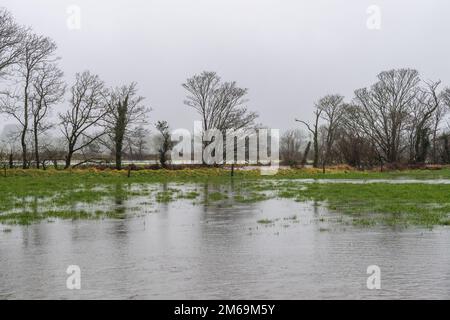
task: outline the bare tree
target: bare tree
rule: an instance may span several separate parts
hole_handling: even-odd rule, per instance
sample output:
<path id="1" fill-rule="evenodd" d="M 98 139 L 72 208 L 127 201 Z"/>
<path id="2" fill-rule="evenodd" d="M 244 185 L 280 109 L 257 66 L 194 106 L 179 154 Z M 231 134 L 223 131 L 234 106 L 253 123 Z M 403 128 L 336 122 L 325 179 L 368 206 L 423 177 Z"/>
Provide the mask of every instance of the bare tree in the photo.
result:
<path id="1" fill-rule="evenodd" d="M 365 166 L 372 166 L 378 164 L 380 158 L 376 148 L 368 135 L 361 131 L 357 123 L 358 112 L 354 110 L 359 108 L 351 104 L 344 104 L 342 112 L 343 116 L 340 121 L 340 125 L 337 131 L 336 142 L 337 151 L 341 161 L 355 167 L 362 168 Z"/>
<path id="2" fill-rule="evenodd" d="M 71 87 L 70 110 L 64 113 L 59 114 L 61 122 L 61 128 L 67 144 L 67 150 L 65 158 L 65 169 L 70 168 L 72 158 L 75 152 L 82 150 L 94 142 L 106 133 L 103 129 L 94 131 L 99 128 L 102 121 L 103 121 L 108 110 L 105 106 L 105 91 L 104 84 L 97 75 L 92 75 L 90 72 L 86 71 L 80 74 L 76 74 L 76 79 L 75 84 Z"/>
<path id="3" fill-rule="evenodd" d="M 17 24 L 14 20 L 11 14 L 4 8 L 0 8 L 0 78 L 6 74 L 8 68 L 15 64 L 17 64 L 19 61 L 23 52 L 23 48 L 22 43 L 26 34 L 26 30 Z"/>
<path id="4" fill-rule="evenodd" d="M 39 170 L 40 164 L 40 153 L 39 136 L 52 127 L 52 125 L 46 121 L 49 115 L 51 107 L 62 100 L 65 90 L 65 84 L 63 80 L 63 72 L 53 63 L 45 63 L 38 71 L 38 73 L 32 84 L 34 89 L 31 98 L 30 96 L 31 106 L 32 127 L 33 135 L 36 166 Z"/>
<path id="5" fill-rule="evenodd" d="M 19 140 L 20 134 L 20 128 L 17 127 L 19 126 L 13 125 L 7 125 L 3 130 L 1 138 L 1 142 L 6 153 L 7 152 L 8 153 L 8 157 L 9 167 L 12 168 L 14 167 L 14 162 L 17 157 L 17 151 L 19 148 L 17 141 Z"/>
<path id="6" fill-rule="evenodd" d="M 304 167 L 306 165 L 308 157 L 309 152 L 311 145 L 311 141 L 308 141 L 308 142 L 304 150 L 301 162 L 302 167 Z"/>
<path id="7" fill-rule="evenodd" d="M 219 76 L 214 72 L 207 72 L 205 71 L 188 79 L 182 86 L 187 90 L 188 94 L 184 103 L 198 112 L 202 118 L 203 130 L 217 129 L 223 132 L 228 129 L 242 129 L 253 125 L 255 120 L 259 116 L 254 112 L 250 112 L 245 105 L 247 101 L 245 97 L 248 91 L 247 89 L 238 87 L 236 82 L 222 82 Z"/>
<path id="8" fill-rule="evenodd" d="M 401 145 L 403 136 L 405 131 L 412 104 L 418 92 L 419 76 L 417 70 L 407 69 L 400 69 L 381 72 L 378 76 L 378 82 L 373 85 L 370 89 L 364 88 L 355 91 L 355 102 L 356 106 L 353 110 L 356 114 L 354 119 L 360 130 L 366 134 L 380 150 L 380 154 L 384 160 L 390 163 L 394 163 L 399 160 L 400 154 L 404 147 Z"/>
<path id="9" fill-rule="evenodd" d="M 433 124 L 433 160 L 436 164 L 438 157 L 439 152 L 441 161 L 442 159 L 450 160 L 450 148 L 448 144 L 449 139 L 450 135 L 448 131 L 449 124 L 447 122 L 447 132 L 444 132 L 441 134 L 438 133 L 440 129 L 440 125 L 442 121 L 449 111 L 450 109 L 450 88 L 445 88 L 440 95 L 441 103 L 435 113 L 435 118 Z M 444 144 L 444 150 L 440 151 L 441 148 Z M 447 163 L 450 161 L 445 161 L 443 162 Z"/>
<path id="10" fill-rule="evenodd" d="M 58 170 L 58 161 L 63 160 L 66 154 L 66 150 L 64 148 L 64 137 L 55 137 L 47 136 L 45 140 L 43 138 L 43 142 L 41 148 L 42 151 L 40 156 L 43 169 L 45 170 L 47 162 L 52 163 L 54 168 Z"/>
<path id="11" fill-rule="evenodd" d="M 426 161 L 428 151 L 431 145 L 430 140 L 430 136 L 432 133 L 432 127 L 435 114 L 442 103 L 441 99 L 441 95 L 437 92 L 440 81 L 434 82 L 425 82 L 426 88 L 420 88 L 417 94 L 417 99 L 413 105 L 413 109 L 411 113 L 410 146 L 411 151 L 410 154 L 411 161 L 417 163 L 422 163 Z"/>
<path id="12" fill-rule="evenodd" d="M 445 132 L 441 135 L 442 147 L 441 156 L 442 162 L 446 164 L 450 163 L 450 133 L 446 132 Z"/>
<path id="13" fill-rule="evenodd" d="M 319 120 L 321 116 L 323 110 L 321 109 L 316 109 L 314 112 L 314 123 L 312 126 L 307 122 L 302 120 L 296 119 L 294 120 L 301 123 L 305 125 L 307 129 L 312 135 L 313 139 L 314 155 L 313 163 L 313 167 L 316 168 L 318 167 L 319 157 Z"/>
<path id="14" fill-rule="evenodd" d="M 280 142 L 280 156 L 284 162 L 290 165 L 294 165 L 301 161 L 301 149 L 303 142 L 303 132 L 297 129 L 298 130 L 289 130 L 284 133 L 281 137 Z"/>
<path id="15" fill-rule="evenodd" d="M 21 136 L 20 138 L 22 150 L 22 166 L 25 170 L 29 165 L 27 157 L 28 156 L 27 141 L 27 134 L 29 129 L 30 111 L 30 101 L 33 94 L 33 81 L 44 64 L 51 62 L 55 60 L 53 56 L 56 49 L 56 44 L 49 38 L 30 33 L 26 35 L 23 41 L 23 51 L 18 63 L 19 71 L 18 88 L 7 93 L 3 99 L 0 107 L 3 112 L 17 120 L 21 128 Z"/>
<path id="16" fill-rule="evenodd" d="M 135 128 L 132 131 L 126 138 L 128 146 L 129 152 L 130 157 L 139 160 L 144 160 L 145 151 L 147 150 L 147 139 L 149 136 L 151 130 L 140 125 Z"/>
<path id="17" fill-rule="evenodd" d="M 445 104 L 440 104 L 438 108 L 436 110 L 433 117 L 432 122 L 432 161 L 434 164 L 438 163 L 438 143 L 441 127 L 441 125 L 442 121 L 448 112 L 448 108 Z"/>
<path id="18" fill-rule="evenodd" d="M 115 156 L 116 170 L 122 170 L 122 158 L 124 147 L 124 142 L 133 132 L 136 126 L 143 125 L 147 123 L 146 117 L 150 109 L 142 105 L 143 97 L 137 95 L 136 83 L 132 83 L 129 85 L 114 89 L 110 92 L 107 104 L 107 111 L 104 119 L 106 126 L 106 130 L 109 138 L 112 143 L 112 149 L 114 152 Z"/>
<path id="19" fill-rule="evenodd" d="M 344 115 L 344 106 L 343 101 L 344 97 L 335 93 L 334 95 L 327 95 L 319 100 L 317 107 L 321 111 L 322 118 L 325 122 L 323 126 L 325 131 L 324 144 L 324 153 L 322 161 L 322 168 L 325 173 L 325 167 L 330 157 L 332 147 L 335 140 L 336 134 L 338 129 L 341 124 L 341 121 Z"/>

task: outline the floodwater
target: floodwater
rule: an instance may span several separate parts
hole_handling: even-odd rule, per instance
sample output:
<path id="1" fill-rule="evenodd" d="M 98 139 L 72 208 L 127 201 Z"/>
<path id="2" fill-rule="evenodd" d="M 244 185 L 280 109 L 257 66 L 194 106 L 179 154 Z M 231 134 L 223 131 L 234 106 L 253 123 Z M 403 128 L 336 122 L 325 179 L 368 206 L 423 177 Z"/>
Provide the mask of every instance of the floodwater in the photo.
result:
<path id="1" fill-rule="evenodd" d="M 284 199 L 274 199 L 253 203 L 230 204 L 225 201 L 211 204 L 193 204 L 192 200 L 182 199 L 167 203 L 141 204 L 142 214 L 131 214 L 124 219 L 87 220 L 43 222 L 25 226 L 6 226 L 0 227 L 0 299 L 290 299 L 398 299 L 450 299 L 450 230 L 447 226 L 428 229 L 381 227 L 360 227 L 343 223 L 338 213 L 332 213 L 314 203 L 301 203 Z M 81 290 L 69 290 L 66 285 L 68 265 L 78 265 L 81 271 Z M 381 289 L 367 289 L 367 268 L 373 264 L 380 268 Z M 136 211 L 136 201 L 120 199 L 111 204 L 126 212 Z M 272 223 L 257 223 L 264 218 Z"/>

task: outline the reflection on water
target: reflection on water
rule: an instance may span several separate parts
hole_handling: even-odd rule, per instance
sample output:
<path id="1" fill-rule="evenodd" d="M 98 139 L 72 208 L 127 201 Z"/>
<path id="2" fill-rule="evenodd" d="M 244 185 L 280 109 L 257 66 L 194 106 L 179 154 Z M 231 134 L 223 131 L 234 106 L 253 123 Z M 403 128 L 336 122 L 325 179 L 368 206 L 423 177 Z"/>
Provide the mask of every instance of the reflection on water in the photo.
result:
<path id="1" fill-rule="evenodd" d="M 450 249 L 450 230 L 444 227 L 433 230 L 380 228 L 362 228 L 340 223 L 338 215 L 328 212 L 316 203 L 300 203 L 288 200 L 274 199 L 260 202 L 235 204 L 228 197 L 216 202 L 204 201 L 193 206 L 191 199 L 181 199 L 174 202 L 149 204 L 139 198 L 125 197 L 122 189 L 130 186 L 117 184 L 111 205 L 124 217 L 117 219 L 44 222 L 27 226 L 12 226 L 10 232 L 0 232 L 0 298 L 24 298 L 103 299 L 107 298 L 144 299 L 236 299 L 383 298 L 450 298 Z M 82 290 L 66 290 L 66 267 L 78 264 L 81 268 Z M 382 290 L 369 290 L 366 286 L 366 270 L 369 265 L 377 265 L 381 268 Z M 205 195 L 225 190 L 213 185 L 196 186 Z M 137 207 L 137 201 L 142 212 L 151 213 L 139 215 L 126 215 Z M 170 186 L 161 184 L 160 191 L 168 191 Z M 261 218 L 272 222 L 265 224 L 257 223 Z M 232 192 L 234 187 L 230 183 L 228 192 Z"/>

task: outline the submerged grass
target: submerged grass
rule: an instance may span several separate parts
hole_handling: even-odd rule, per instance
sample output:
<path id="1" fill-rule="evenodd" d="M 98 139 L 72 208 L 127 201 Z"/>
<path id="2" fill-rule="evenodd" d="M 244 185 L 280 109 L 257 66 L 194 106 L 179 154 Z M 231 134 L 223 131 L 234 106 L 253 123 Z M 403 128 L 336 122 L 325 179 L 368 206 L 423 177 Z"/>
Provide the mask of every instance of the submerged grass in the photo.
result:
<path id="1" fill-rule="evenodd" d="M 306 189 L 298 193 L 297 200 L 301 201 L 306 200 L 322 201 L 329 209 L 349 215 L 353 218 L 354 223 L 364 225 L 372 225 L 380 223 L 391 225 L 422 225 L 426 226 L 445 225 L 450 217 L 450 185 L 403 184 L 374 183 L 361 185 L 351 184 L 309 184 Z"/>

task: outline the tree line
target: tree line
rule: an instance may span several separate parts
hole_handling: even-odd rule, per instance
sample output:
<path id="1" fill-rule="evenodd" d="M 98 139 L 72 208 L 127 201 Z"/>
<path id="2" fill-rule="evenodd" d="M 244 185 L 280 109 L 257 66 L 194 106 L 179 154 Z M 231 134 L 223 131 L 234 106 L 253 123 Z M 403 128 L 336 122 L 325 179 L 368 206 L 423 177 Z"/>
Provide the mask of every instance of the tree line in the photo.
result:
<path id="1" fill-rule="evenodd" d="M 450 105 L 450 88 L 442 88 L 441 81 L 422 80 L 417 70 L 405 68 L 383 71 L 377 75 L 377 81 L 369 87 L 355 90 L 353 98 L 348 103 L 340 94 L 330 94 L 319 99 L 315 105 L 312 122 L 296 119 L 309 134 L 310 140 L 299 132 L 289 131 L 282 137 L 281 148 L 286 160 L 297 163 L 300 158 L 304 159 L 312 144 L 313 167 L 324 167 L 330 164 L 348 164 L 355 167 L 364 168 L 387 164 L 394 166 L 408 164 L 416 165 L 425 163 L 440 164 L 450 163 L 449 132 L 448 125 L 445 121 Z M 302 139 L 308 141 L 302 156 L 300 148 Z"/>
<path id="2" fill-rule="evenodd" d="M 50 38 L 34 33 L 32 29 L 18 24 L 6 9 L 0 9 L 0 113 L 14 121 L 14 127 L 5 134 L 0 142 L 0 160 L 12 167 L 19 161 L 22 168 L 45 168 L 51 161 L 56 167 L 61 160 L 65 169 L 96 161 L 111 161 L 117 169 L 123 168 L 123 158 L 138 160 L 149 159 L 150 108 L 138 93 L 138 85 L 134 82 L 111 88 L 97 75 L 87 71 L 76 73 L 74 83 L 67 84 L 60 66 L 56 43 Z M 335 164 L 346 164 L 359 168 L 388 164 L 450 163 L 449 129 L 445 122 L 450 104 L 450 88 L 442 88 L 441 82 L 422 79 L 416 69 L 394 69 L 379 73 L 375 83 L 369 87 L 355 90 L 353 97 L 348 102 L 341 94 L 328 94 L 315 103 L 311 122 L 304 118 L 295 119 L 298 127 L 283 134 L 280 141 L 280 157 L 285 164 L 303 166 L 311 163 L 315 168 Z M 230 129 L 264 128 L 257 122 L 258 114 L 248 109 L 247 89 L 239 87 L 235 81 L 224 82 L 217 73 L 204 71 L 187 79 L 182 85 L 187 94 L 184 104 L 198 114 L 204 131 L 214 128 L 224 132 Z M 169 153 L 175 143 L 171 141 L 170 126 L 166 119 L 153 122 L 157 135 L 152 141 L 154 152 L 163 168 L 170 160 Z"/>
<path id="3" fill-rule="evenodd" d="M 7 155 L 11 167 L 16 155 L 15 148 L 19 140 L 22 168 L 27 169 L 33 164 L 38 168 L 45 165 L 46 161 L 64 159 L 64 168 L 70 168 L 75 153 L 90 153 L 100 145 L 115 154 L 116 168 L 121 169 L 122 155 L 127 144 L 136 143 L 137 138 L 143 138 L 145 131 L 143 125 L 147 123 L 146 114 L 151 110 L 142 104 L 143 98 L 137 94 L 137 84 L 133 83 L 114 88 L 107 88 L 104 82 L 98 76 L 88 71 L 77 73 L 73 84 L 69 86 L 64 82 L 64 74 L 58 65 L 59 59 L 56 55 L 57 46 L 52 39 L 35 33 L 29 28 L 19 25 L 5 8 L 0 13 L 0 75 L 2 82 L 0 97 L 0 112 L 15 121 L 15 127 L 4 139 L 1 149 L 3 156 Z M 69 106 L 67 110 L 57 112 L 56 121 L 52 121 L 51 113 L 54 108 L 62 106 L 63 102 Z M 57 139 L 50 139 L 50 132 L 56 130 L 61 134 Z"/>
<path id="4" fill-rule="evenodd" d="M 3 138 L 0 147 L 0 158 L 12 168 L 19 157 L 22 169 L 33 167 L 45 169 L 48 162 L 53 162 L 56 167 L 57 162 L 63 160 L 65 169 L 103 158 L 112 158 L 116 168 L 121 169 L 124 155 L 131 159 L 144 160 L 147 156 L 149 133 L 149 113 L 152 109 L 144 103 L 144 97 L 140 96 L 135 82 L 110 89 L 99 76 L 87 71 L 77 73 L 73 84 L 69 85 L 65 83 L 64 74 L 58 65 L 60 58 L 56 56 L 57 46 L 52 39 L 34 33 L 30 28 L 19 25 L 6 9 L 0 9 L 0 113 L 15 121 L 14 130 L 10 130 Z M 187 93 L 185 104 L 198 112 L 201 117 L 204 130 L 213 127 L 223 130 L 251 126 L 257 117 L 256 113 L 248 111 L 245 106 L 247 90 L 237 86 L 236 82 L 223 82 L 215 72 L 204 72 L 190 78 L 182 85 Z M 174 144 L 170 139 L 170 127 L 167 121 L 161 120 L 154 123 L 157 135 L 153 142 L 161 165 L 165 166 L 169 158 L 168 154 Z M 56 109 L 56 117 L 50 116 Z"/>

